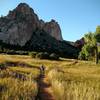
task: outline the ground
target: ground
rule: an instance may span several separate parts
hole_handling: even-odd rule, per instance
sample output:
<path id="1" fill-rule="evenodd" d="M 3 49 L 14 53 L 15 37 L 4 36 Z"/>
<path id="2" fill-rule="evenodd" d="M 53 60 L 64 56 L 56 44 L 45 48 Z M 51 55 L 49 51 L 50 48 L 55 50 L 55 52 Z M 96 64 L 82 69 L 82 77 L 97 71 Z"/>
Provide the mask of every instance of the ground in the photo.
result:
<path id="1" fill-rule="evenodd" d="M 4 67 L 0 69 L 0 100 L 11 100 L 13 99 L 22 100 L 22 98 L 25 100 L 29 99 L 30 100 L 75 100 L 99 100 L 100 98 L 100 64 L 96 65 L 95 62 L 88 61 L 80 61 L 72 59 L 67 59 L 61 58 L 59 61 L 45 60 L 34 59 L 29 56 L 19 55 L 12 55 L 0 54 L 0 67 Z M 41 74 L 40 68 L 38 68 L 42 65 L 44 65 L 46 69 L 45 70 L 45 74 Z"/>

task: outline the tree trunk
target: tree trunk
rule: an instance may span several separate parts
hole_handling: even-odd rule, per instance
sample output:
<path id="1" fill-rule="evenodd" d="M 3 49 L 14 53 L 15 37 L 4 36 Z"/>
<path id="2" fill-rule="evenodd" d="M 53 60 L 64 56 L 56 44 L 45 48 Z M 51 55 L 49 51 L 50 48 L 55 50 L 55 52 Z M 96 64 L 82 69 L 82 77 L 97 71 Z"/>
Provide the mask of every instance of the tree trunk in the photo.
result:
<path id="1" fill-rule="evenodd" d="M 97 65 L 99 60 L 98 57 L 98 47 L 96 45 L 96 63 Z"/>

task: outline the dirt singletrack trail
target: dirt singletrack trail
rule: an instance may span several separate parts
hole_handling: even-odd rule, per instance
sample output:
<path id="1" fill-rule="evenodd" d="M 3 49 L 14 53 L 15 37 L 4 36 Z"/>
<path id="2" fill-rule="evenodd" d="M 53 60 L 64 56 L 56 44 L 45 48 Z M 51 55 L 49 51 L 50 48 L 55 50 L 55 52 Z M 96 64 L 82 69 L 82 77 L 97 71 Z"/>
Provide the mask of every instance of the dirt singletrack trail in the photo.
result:
<path id="1" fill-rule="evenodd" d="M 51 86 L 48 82 L 48 80 L 47 75 L 43 74 L 41 74 L 38 82 L 39 89 L 38 94 L 36 100 L 55 100 L 53 94 L 51 87 Z"/>

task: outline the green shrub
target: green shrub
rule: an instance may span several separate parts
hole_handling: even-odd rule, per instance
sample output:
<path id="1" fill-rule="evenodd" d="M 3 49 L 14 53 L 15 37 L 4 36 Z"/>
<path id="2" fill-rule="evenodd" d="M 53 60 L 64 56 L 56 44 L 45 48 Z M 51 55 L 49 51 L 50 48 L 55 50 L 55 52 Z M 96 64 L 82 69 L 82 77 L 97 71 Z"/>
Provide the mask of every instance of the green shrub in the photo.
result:
<path id="1" fill-rule="evenodd" d="M 49 54 L 46 52 L 41 52 L 37 54 L 36 53 L 36 58 L 43 59 L 49 59 Z"/>
<path id="2" fill-rule="evenodd" d="M 36 54 L 36 58 L 40 59 L 44 59 L 44 53 L 40 52 L 41 53 Z"/>
<path id="3" fill-rule="evenodd" d="M 59 56 L 57 54 L 53 53 L 51 54 L 49 55 L 51 56 L 49 56 L 51 60 L 58 60 L 59 58 Z"/>
<path id="4" fill-rule="evenodd" d="M 35 58 L 37 53 L 38 52 L 29 52 L 29 56 L 32 56 L 30 57 Z"/>
<path id="5" fill-rule="evenodd" d="M 81 51 L 78 57 L 78 59 L 82 60 L 86 60 L 86 55 L 83 53 Z"/>
<path id="6" fill-rule="evenodd" d="M 89 44 L 85 44 L 82 49 L 80 53 L 78 58 L 81 60 L 92 60 L 94 58 L 95 54 L 95 47 L 92 45 L 88 43 Z"/>
<path id="7" fill-rule="evenodd" d="M 44 59 L 57 60 L 59 59 L 59 56 L 58 55 L 54 53 L 50 54 L 47 52 L 39 52 L 41 53 L 34 52 L 30 52 L 29 55 L 33 58 Z"/>

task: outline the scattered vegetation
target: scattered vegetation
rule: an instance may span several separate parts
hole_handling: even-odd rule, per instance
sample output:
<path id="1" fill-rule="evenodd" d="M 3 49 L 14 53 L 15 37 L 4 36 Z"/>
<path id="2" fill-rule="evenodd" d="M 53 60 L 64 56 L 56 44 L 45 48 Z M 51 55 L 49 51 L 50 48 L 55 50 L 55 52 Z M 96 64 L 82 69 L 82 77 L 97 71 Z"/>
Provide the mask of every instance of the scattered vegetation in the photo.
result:
<path id="1" fill-rule="evenodd" d="M 40 53 L 36 52 L 30 52 L 29 55 L 33 58 L 44 59 L 55 60 L 59 60 L 59 56 L 57 54 L 53 53 L 49 54 L 51 53 L 43 52 L 38 52 Z"/>
<path id="2" fill-rule="evenodd" d="M 37 53 L 38 52 L 29 52 L 29 56 L 32 56 L 30 57 L 35 58 Z"/>
<path id="3" fill-rule="evenodd" d="M 49 56 L 51 60 L 58 60 L 59 58 L 59 56 L 57 54 L 53 53 L 51 54 L 49 55 L 51 56 Z"/>

